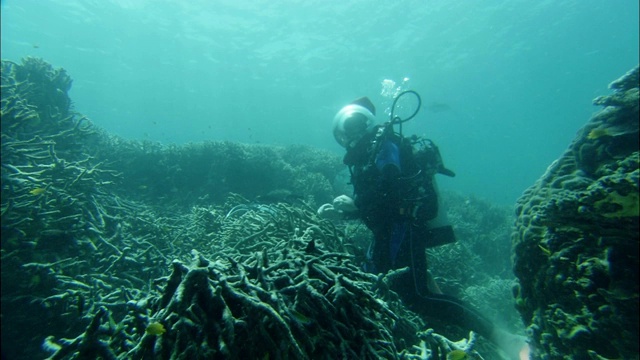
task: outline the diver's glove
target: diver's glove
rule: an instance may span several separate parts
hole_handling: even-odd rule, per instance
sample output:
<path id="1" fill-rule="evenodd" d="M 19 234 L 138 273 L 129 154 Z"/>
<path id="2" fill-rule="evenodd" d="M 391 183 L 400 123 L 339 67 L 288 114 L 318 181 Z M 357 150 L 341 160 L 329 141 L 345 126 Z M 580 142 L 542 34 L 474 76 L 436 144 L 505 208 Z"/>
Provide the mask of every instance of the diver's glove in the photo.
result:
<path id="1" fill-rule="evenodd" d="M 333 207 L 339 211 L 343 212 L 344 213 L 351 213 L 357 211 L 357 207 L 356 207 L 353 199 L 345 195 L 340 195 L 333 200 Z"/>
<path id="2" fill-rule="evenodd" d="M 322 218 L 332 220 L 337 220 L 345 218 L 345 214 L 353 213 L 358 210 L 354 203 L 353 199 L 345 195 L 342 195 L 335 198 L 332 204 L 328 203 L 322 205 L 317 211 L 318 216 Z"/>
<path id="3" fill-rule="evenodd" d="M 339 211 L 335 209 L 333 205 L 329 203 L 326 203 L 319 207 L 317 211 L 317 215 L 322 218 L 325 219 L 332 220 L 336 220 L 341 219 L 342 215 Z"/>

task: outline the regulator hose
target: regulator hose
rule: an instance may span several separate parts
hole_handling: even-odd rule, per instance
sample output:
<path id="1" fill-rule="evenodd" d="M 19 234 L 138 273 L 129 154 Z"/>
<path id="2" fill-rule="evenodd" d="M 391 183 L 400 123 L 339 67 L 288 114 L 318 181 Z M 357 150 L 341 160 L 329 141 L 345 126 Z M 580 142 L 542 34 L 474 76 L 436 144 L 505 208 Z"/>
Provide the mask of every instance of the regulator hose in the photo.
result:
<path id="1" fill-rule="evenodd" d="M 402 92 L 396 96 L 391 106 L 390 121 L 389 125 L 394 126 L 392 125 L 399 124 L 399 133 L 402 134 L 402 124 L 412 119 L 416 116 L 419 111 L 421 107 L 421 98 L 419 94 L 415 91 L 411 90 L 407 90 Z M 413 94 L 417 99 L 417 106 L 412 114 L 408 118 L 403 119 L 398 116 L 394 116 L 395 109 L 398 101 L 401 97 L 408 94 Z"/>
<path id="2" fill-rule="evenodd" d="M 401 93 L 394 99 L 391 109 L 390 119 L 393 124 L 400 124 L 408 121 L 415 117 L 419 111 L 421 107 L 421 98 L 419 94 L 415 91 L 411 90 L 408 90 Z M 417 98 L 418 104 L 414 112 L 410 116 L 405 119 L 402 119 L 398 116 L 394 116 L 395 108 L 399 99 L 403 96 L 409 94 L 413 94 Z"/>

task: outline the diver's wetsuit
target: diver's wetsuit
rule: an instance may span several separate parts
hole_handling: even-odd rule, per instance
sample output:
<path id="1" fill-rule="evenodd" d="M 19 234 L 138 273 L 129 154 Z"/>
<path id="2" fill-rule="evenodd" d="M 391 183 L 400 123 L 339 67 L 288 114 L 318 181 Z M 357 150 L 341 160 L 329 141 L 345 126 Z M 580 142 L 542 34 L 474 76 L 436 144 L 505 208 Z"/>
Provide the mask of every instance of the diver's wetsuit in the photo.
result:
<path id="1" fill-rule="evenodd" d="M 383 125 L 373 128 L 352 148 L 348 149 L 343 161 L 349 167 L 354 188 L 354 200 L 358 210 L 358 215 L 374 235 L 374 241 L 370 249 L 370 262 L 365 266 L 369 272 L 382 273 L 392 269 L 409 267 L 410 271 L 394 281 L 393 288 L 410 308 L 427 316 L 433 316 L 473 330 L 486 337 L 490 337 L 494 328 L 491 322 L 459 300 L 450 296 L 432 293 L 428 288 L 426 248 L 455 241 L 450 225 L 431 230 L 428 223 L 438 215 L 438 200 L 433 177 L 438 172 L 453 176 L 452 172 L 443 167 L 437 148 L 430 142 L 421 149 L 414 148 L 410 140 L 394 133 L 391 127 Z"/>

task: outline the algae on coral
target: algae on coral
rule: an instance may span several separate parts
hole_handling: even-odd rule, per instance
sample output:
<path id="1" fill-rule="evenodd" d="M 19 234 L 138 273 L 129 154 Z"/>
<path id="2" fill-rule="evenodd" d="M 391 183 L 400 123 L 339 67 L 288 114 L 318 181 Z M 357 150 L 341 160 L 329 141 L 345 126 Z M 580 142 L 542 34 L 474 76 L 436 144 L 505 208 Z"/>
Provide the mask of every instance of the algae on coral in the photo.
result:
<path id="1" fill-rule="evenodd" d="M 563 155 L 551 165 L 545 174 L 518 199 L 516 228 L 512 238 L 515 253 L 514 268 L 519 284 L 516 295 L 519 310 L 535 343 L 539 358 L 637 358 L 639 350 L 638 345 L 638 253 L 639 151 L 638 138 L 638 66 L 610 85 L 614 94 L 597 98 L 593 103 L 607 107 L 592 117 Z M 543 254 L 541 247 L 552 255 Z"/>

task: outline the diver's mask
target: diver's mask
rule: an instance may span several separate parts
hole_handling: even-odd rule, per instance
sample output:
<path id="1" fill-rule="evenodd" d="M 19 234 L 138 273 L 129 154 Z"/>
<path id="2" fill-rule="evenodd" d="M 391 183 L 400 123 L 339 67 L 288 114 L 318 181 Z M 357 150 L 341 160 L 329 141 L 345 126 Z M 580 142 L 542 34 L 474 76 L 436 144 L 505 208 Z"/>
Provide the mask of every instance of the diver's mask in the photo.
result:
<path id="1" fill-rule="evenodd" d="M 366 134 L 368 130 L 372 128 L 375 120 L 375 109 L 368 98 L 361 98 L 342 108 L 336 115 L 333 122 L 333 133 L 336 140 L 340 145 L 347 149 L 352 147 Z"/>

